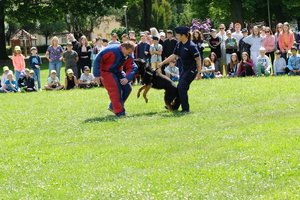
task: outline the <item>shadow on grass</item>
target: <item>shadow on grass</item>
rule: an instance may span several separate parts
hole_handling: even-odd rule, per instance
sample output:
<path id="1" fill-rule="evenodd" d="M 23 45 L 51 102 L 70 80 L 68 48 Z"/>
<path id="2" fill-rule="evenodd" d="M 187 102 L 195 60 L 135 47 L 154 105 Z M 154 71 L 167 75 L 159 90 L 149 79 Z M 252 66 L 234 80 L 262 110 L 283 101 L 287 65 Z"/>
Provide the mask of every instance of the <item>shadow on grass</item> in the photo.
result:
<path id="1" fill-rule="evenodd" d="M 159 117 L 168 118 L 181 117 L 187 115 L 185 114 L 177 111 L 171 112 L 165 111 L 162 111 L 158 112 L 153 112 L 143 113 L 131 114 L 124 117 L 117 117 L 113 115 L 111 115 L 99 117 L 90 118 L 85 120 L 84 123 L 91 123 L 108 122 L 112 122 L 124 119 L 136 118 L 141 117 Z"/>

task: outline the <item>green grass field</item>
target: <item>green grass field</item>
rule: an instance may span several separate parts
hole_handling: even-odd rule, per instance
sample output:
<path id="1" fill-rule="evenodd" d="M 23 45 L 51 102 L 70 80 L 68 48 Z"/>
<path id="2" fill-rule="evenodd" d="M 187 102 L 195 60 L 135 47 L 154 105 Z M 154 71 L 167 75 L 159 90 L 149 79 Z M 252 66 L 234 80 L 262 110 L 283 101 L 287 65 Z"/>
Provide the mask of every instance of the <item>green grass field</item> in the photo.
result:
<path id="1" fill-rule="evenodd" d="M 106 92 L 103 88 L 84 90 L 11 94 L 0 94 L 1 126 L 0 133 L 0 199 L 271 199 L 300 199 L 300 77 L 285 77 L 244 78 L 194 81 L 190 90 L 191 113 L 187 115 L 168 112 L 164 109 L 163 98 L 163 91 L 150 90 L 148 104 L 136 97 L 138 86 L 134 86 L 132 94 L 126 103 L 127 117 L 116 119 L 107 109 L 109 101 Z M 43 69 L 43 85 L 46 80 L 47 70 Z"/>

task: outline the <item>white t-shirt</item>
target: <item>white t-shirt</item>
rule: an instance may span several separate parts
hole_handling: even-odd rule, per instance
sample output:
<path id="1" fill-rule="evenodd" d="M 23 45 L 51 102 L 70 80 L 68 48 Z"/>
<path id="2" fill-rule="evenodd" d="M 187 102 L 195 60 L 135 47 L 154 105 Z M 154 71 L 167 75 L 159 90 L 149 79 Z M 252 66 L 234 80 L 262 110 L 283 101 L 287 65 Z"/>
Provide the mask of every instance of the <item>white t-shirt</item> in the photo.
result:
<path id="1" fill-rule="evenodd" d="M 90 75 L 85 75 L 84 73 L 82 74 L 81 75 L 80 80 L 86 83 L 88 83 L 92 82 L 95 78 L 93 74 L 91 73 L 88 74 Z"/>

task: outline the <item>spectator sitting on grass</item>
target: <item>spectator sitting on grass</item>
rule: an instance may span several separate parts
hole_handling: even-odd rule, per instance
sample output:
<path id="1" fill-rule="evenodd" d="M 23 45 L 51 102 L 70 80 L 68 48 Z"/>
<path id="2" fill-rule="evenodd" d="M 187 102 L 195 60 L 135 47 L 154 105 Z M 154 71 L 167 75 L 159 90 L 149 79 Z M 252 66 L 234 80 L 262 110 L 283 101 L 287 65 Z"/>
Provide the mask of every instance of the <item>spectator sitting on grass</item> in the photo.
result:
<path id="1" fill-rule="evenodd" d="M 5 84 L 6 79 L 7 81 L 7 76 L 9 72 L 13 72 L 9 70 L 8 66 L 4 66 L 3 69 L 3 73 L 1 78 L 0 89 L 2 89 Z"/>
<path id="2" fill-rule="evenodd" d="M 93 74 L 91 73 L 90 72 L 90 68 L 87 66 L 84 67 L 84 72 L 81 76 L 79 80 L 79 88 L 90 88 L 98 85 L 97 84 L 97 83 L 95 78 Z"/>
<path id="3" fill-rule="evenodd" d="M 300 56 L 298 55 L 297 54 L 297 49 L 294 45 L 291 49 L 292 55 L 289 57 L 288 62 L 288 69 L 291 71 L 287 74 L 290 76 L 300 75 Z"/>
<path id="4" fill-rule="evenodd" d="M 202 74 L 203 72 L 203 78 L 208 79 L 210 79 L 215 78 L 215 74 L 214 73 L 215 69 L 214 65 L 208 57 L 206 58 L 205 58 L 203 62 L 203 66 L 201 72 Z"/>
<path id="5" fill-rule="evenodd" d="M 238 57 L 237 53 L 232 53 L 230 58 L 230 62 L 227 65 L 226 71 L 227 75 L 227 77 L 235 77 L 237 75 L 238 67 L 239 64 Z"/>
<path id="6" fill-rule="evenodd" d="M 47 80 L 47 85 L 45 87 L 46 90 L 61 90 L 65 87 L 64 86 L 60 84 L 58 77 L 57 78 L 56 73 L 57 75 L 56 70 L 51 70 L 50 75 Z"/>
<path id="7" fill-rule="evenodd" d="M 265 55 L 266 51 L 264 47 L 261 47 L 259 50 L 260 55 L 257 58 L 256 71 L 256 75 L 259 76 L 263 75 L 267 76 L 270 75 L 270 67 L 271 69 L 270 61 L 269 57 Z"/>
<path id="8" fill-rule="evenodd" d="M 14 79 L 13 74 L 10 70 L 7 75 L 7 80 L 6 80 L 4 85 L 3 88 L 3 92 L 7 93 L 10 92 L 20 92 L 19 88 L 18 87 L 17 83 Z"/>
<path id="9" fill-rule="evenodd" d="M 281 53 L 282 54 L 280 50 L 277 50 L 276 53 L 276 60 L 275 58 L 273 66 L 274 70 L 274 75 L 276 76 L 280 75 L 284 75 L 285 73 L 286 64 L 286 60 L 285 59 L 281 57 Z"/>
<path id="10" fill-rule="evenodd" d="M 249 54 L 247 52 L 243 52 L 242 55 L 242 59 L 239 65 L 237 74 L 238 76 L 239 77 L 254 76 L 255 74 L 253 70 L 253 61 L 249 58 Z"/>
<path id="11" fill-rule="evenodd" d="M 68 69 L 66 75 L 67 73 L 65 80 L 65 89 L 67 90 L 74 89 L 78 87 L 78 82 L 76 76 L 74 76 L 74 73 L 72 69 Z"/>
<path id="12" fill-rule="evenodd" d="M 27 67 L 25 70 L 25 75 L 24 77 L 19 79 L 18 82 L 18 86 L 20 87 L 21 91 L 25 91 L 30 92 L 37 91 L 36 86 L 35 88 L 34 77 L 33 79 L 34 72 L 33 70 L 29 70 Z"/>
<path id="13" fill-rule="evenodd" d="M 176 62 L 174 59 L 173 61 L 171 61 L 167 67 L 166 67 L 164 71 L 165 71 L 166 76 L 168 77 L 173 81 L 178 81 L 179 79 L 179 71 L 178 67 L 175 66 Z"/>

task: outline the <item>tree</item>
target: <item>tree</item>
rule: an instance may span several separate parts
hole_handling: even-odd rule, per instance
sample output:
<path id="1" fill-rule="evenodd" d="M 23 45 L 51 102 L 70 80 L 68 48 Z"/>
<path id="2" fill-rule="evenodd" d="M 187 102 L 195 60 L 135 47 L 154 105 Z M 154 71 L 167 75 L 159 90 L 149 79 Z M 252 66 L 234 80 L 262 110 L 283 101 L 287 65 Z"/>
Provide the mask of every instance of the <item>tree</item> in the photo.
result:
<path id="1" fill-rule="evenodd" d="M 39 21 L 39 26 L 38 33 L 45 36 L 46 44 L 47 46 L 48 44 L 48 38 L 56 33 L 59 33 L 65 30 L 66 30 L 66 23 L 64 21 L 60 20 L 53 23 L 49 22 Z"/>
<path id="2" fill-rule="evenodd" d="M 6 47 L 5 30 L 5 10 L 7 1 L 1 0 L 0 3 L 0 60 L 7 60 L 8 58 L 8 56 L 6 51 Z"/>

